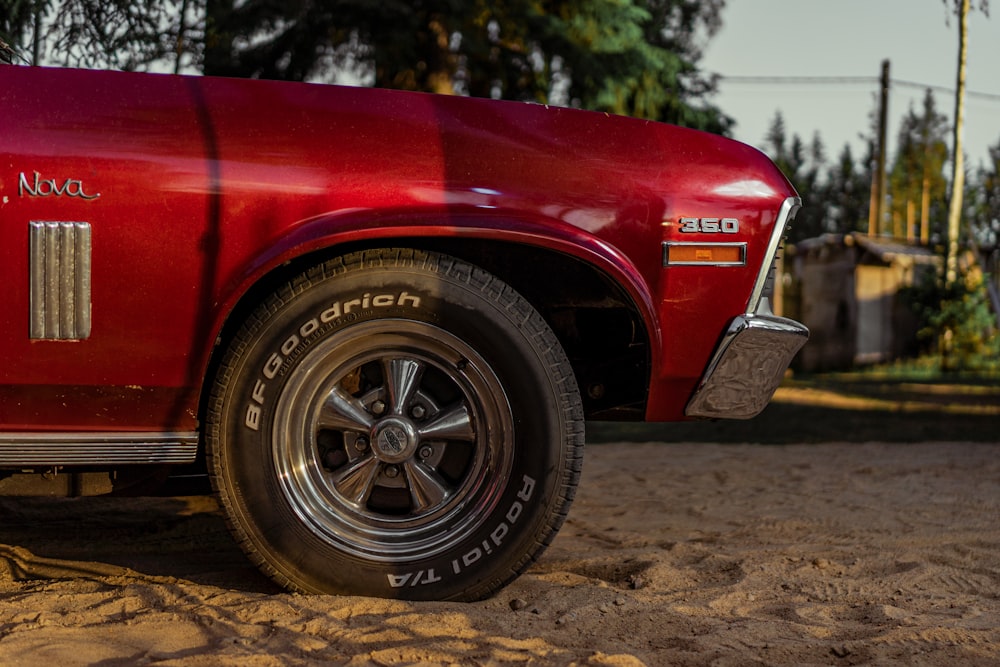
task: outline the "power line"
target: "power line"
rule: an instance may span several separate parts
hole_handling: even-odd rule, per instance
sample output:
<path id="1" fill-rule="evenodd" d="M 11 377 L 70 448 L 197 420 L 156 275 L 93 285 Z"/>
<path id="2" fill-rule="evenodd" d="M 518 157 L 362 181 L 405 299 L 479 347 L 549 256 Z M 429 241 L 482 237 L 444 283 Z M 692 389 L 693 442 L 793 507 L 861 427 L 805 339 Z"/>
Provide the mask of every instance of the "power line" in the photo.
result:
<path id="1" fill-rule="evenodd" d="M 902 87 L 920 89 L 929 89 L 938 92 L 943 92 L 953 95 L 955 90 L 946 87 L 901 80 L 891 80 L 890 85 L 895 84 Z M 987 100 L 1000 101 L 1000 94 L 987 93 L 967 90 L 965 95 L 970 98 L 987 99 Z"/>
<path id="2" fill-rule="evenodd" d="M 745 84 L 817 85 L 880 85 L 880 77 L 846 76 L 731 76 L 719 75 L 718 80 L 730 83 Z M 924 90 L 928 89 L 953 95 L 955 90 L 943 86 L 903 80 L 891 79 L 890 86 L 896 85 L 902 88 L 908 88 Z M 966 97 L 971 98 L 1000 101 L 1000 94 L 987 93 L 967 90 Z"/>
<path id="3" fill-rule="evenodd" d="M 719 80 L 729 82 L 740 83 L 787 84 L 879 84 L 879 77 L 843 76 L 731 76 L 719 75 Z"/>

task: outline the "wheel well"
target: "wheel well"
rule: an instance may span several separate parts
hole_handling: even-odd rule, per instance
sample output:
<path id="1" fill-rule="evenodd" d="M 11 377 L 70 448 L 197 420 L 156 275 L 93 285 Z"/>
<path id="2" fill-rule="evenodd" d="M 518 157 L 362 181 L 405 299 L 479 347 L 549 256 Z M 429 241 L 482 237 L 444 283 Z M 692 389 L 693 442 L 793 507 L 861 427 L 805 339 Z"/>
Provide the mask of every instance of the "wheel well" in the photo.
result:
<path id="1" fill-rule="evenodd" d="M 506 242 L 442 238 L 381 239 L 377 247 L 406 247 L 447 254 L 480 267 L 509 284 L 530 302 L 554 331 L 573 365 L 587 419 L 641 420 L 645 411 L 650 363 L 649 338 L 641 315 L 629 295 L 607 275 L 581 260 L 547 249 Z M 351 244 L 338 246 L 302 256 L 275 269 L 251 287 L 230 314 L 217 342 L 206 377 L 210 381 L 235 331 L 267 294 L 312 266 L 329 258 L 377 246 Z M 206 385 L 201 408 L 208 392 Z"/>

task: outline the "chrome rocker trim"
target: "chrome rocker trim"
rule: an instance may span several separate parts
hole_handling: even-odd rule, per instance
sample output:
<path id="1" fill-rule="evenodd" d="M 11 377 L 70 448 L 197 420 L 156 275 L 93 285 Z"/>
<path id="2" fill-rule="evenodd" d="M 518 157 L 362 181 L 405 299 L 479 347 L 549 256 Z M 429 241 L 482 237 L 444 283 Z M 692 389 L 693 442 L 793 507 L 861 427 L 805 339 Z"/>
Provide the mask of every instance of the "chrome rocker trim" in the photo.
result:
<path id="1" fill-rule="evenodd" d="M 28 433 L 0 433 L 0 467 L 51 466 L 98 466 L 136 464 L 177 464 L 194 462 L 197 454 L 199 437 L 197 432 L 135 433 Z"/>
<path id="2" fill-rule="evenodd" d="M 749 419 L 757 415 L 767 406 L 794 356 L 808 340 L 809 330 L 801 323 L 773 315 L 764 292 L 787 225 L 800 206 L 799 198 L 788 198 L 783 202 L 745 314 L 738 316 L 731 322 L 703 376 L 701 383 L 686 406 L 685 416 L 697 418 Z"/>

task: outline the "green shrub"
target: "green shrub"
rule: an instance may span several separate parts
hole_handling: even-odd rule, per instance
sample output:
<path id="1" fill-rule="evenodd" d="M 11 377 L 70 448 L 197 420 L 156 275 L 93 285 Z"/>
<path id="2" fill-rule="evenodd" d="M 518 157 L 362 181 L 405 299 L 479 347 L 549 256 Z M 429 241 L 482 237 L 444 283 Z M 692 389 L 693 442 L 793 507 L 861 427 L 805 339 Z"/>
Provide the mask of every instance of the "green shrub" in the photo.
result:
<path id="1" fill-rule="evenodd" d="M 922 283 L 904 291 L 904 296 L 920 320 L 918 339 L 923 343 L 923 350 L 942 372 L 988 372 L 1000 370 L 1000 334 L 998 334 L 996 317 L 991 309 L 985 283 L 981 274 L 970 270 L 949 286 L 932 274 Z"/>

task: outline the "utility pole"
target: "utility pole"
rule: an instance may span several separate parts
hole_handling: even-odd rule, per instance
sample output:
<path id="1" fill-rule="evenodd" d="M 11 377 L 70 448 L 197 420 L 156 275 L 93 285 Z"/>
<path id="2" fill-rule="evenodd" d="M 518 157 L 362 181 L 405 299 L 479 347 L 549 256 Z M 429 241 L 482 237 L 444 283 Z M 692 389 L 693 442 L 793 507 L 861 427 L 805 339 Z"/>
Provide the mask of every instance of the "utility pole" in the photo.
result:
<path id="1" fill-rule="evenodd" d="M 890 61 L 886 59 L 882 61 L 881 74 L 877 156 L 875 172 L 872 181 L 872 192 L 869 216 L 869 227 L 868 232 L 870 236 L 879 236 L 885 213 L 886 187 L 886 157 L 887 135 L 888 102 L 890 82 Z"/>

